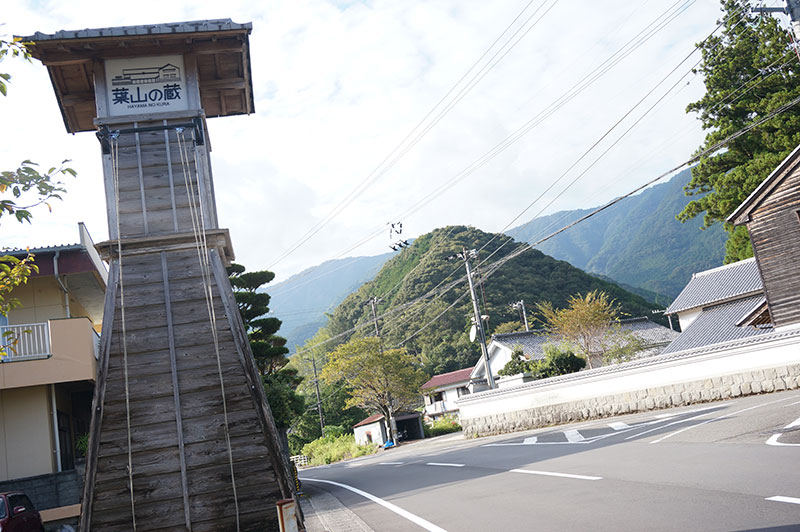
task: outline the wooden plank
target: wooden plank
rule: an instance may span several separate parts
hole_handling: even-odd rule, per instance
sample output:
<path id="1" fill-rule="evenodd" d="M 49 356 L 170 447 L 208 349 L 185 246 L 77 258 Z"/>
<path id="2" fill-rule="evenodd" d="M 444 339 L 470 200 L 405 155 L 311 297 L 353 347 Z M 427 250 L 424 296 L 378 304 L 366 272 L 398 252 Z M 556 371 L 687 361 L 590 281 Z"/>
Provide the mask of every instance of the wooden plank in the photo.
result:
<path id="1" fill-rule="evenodd" d="M 143 222 L 143 230 L 144 234 L 148 234 L 147 215 L 147 205 L 143 177 L 141 150 L 139 143 L 139 133 L 135 133 L 136 143 L 136 151 L 138 163 L 138 172 L 140 188 L 141 202 L 141 211 Z M 137 122 L 133 124 L 136 126 Z"/>
<path id="2" fill-rule="evenodd" d="M 86 468 L 82 493 L 82 505 L 79 531 L 84 532 L 89 532 L 91 528 L 92 505 L 95 491 L 95 476 L 97 469 L 104 405 L 110 350 L 118 287 L 118 264 L 113 260 L 110 265 L 104 308 L 100 352 L 100 357 L 92 405 L 92 415 L 90 423 L 89 437 L 86 458 Z"/>
<path id="3" fill-rule="evenodd" d="M 169 278 L 166 253 L 162 251 L 161 258 L 166 308 L 165 314 L 169 336 L 169 343 L 170 363 L 172 386 L 175 410 L 175 414 L 177 441 L 180 460 L 180 467 L 184 507 L 185 523 L 187 528 L 191 529 L 191 520 L 189 512 L 188 487 L 187 483 L 186 464 L 182 425 L 180 391 L 179 392 L 174 334 L 170 298 Z M 174 197 L 173 199 L 173 209 L 174 207 Z"/>

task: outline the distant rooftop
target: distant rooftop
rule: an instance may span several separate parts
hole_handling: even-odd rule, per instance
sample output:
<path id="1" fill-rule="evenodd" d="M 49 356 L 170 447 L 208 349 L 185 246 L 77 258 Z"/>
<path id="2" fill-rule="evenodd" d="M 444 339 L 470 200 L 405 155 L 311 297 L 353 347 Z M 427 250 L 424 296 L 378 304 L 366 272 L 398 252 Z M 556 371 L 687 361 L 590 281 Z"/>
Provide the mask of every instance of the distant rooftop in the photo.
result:
<path id="1" fill-rule="evenodd" d="M 450 372 L 433 376 L 429 381 L 422 385 L 422 390 L 445 386 L 469 381 L 473 367 L 467 368 Z"/>
<path id="2" fill-rule="evenodd" d="M 689 350 L 744 338 L 771 333 L 772 329 L 765 329 L 747 326 L 740 327 L 736 325 L 742 318 L 752 311 L 755 306 L 764 298 L 760 295 L 755 295 L 704 308 L 702 313 L 662 352 L 666 354 Z"/>
<path id="3" fill-rule="evenodd" d="M 672 314 L 695 308 L 702 307 L 750 294 L 760 293 L 763 289 L 762 280 L 755 259 L 752 258 L 693 274 L 692 279 L 673 302 L 666 310 L 665 314 Z"/>

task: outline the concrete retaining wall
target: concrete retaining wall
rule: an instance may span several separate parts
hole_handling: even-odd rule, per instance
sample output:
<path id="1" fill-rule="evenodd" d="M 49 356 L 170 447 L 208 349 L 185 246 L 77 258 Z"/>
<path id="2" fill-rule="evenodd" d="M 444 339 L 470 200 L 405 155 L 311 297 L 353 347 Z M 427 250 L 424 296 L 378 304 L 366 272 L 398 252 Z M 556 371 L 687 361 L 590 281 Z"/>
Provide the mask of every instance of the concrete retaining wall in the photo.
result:
<path id="1" fill-rule="evenodd" d="M 473 437 L 537 428 L 550 425 L 711 401 L 753 394 L 800 388 L 800 330 L 796 330 L 735 342 L 695 351 L 660 356 L 649 359 L 532 382 L 512 388 L 486 391 L 463 397 L 458 401 L 460 422 L 466 436 Z"/>

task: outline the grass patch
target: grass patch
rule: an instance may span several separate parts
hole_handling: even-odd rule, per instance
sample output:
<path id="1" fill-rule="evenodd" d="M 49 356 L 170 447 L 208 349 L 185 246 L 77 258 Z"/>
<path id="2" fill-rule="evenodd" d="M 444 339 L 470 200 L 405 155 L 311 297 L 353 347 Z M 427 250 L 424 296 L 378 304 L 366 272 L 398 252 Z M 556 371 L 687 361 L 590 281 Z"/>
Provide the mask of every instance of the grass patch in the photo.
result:
<path id="1" fill-rule="evenodd" d="M 310 465 L 317 465 L 328 464 L 351 458 L 373 454 L 379 449 L 374 445 L 358 445 L 355 441 L 354 434 L 346 434 L 339 436 L 329 435 L 306 444 L 302 449 L 302 453 L 308 457 Z"/>

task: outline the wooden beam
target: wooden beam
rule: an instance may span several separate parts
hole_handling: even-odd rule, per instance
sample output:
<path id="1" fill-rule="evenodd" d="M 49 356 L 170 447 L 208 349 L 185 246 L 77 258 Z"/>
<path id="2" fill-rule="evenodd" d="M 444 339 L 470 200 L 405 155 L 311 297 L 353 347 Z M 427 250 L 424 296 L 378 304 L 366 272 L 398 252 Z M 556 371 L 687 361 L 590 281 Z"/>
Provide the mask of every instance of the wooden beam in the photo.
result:
<path id="1" fill-rule="evenodd" d="M 240 77 L 236 77 L 234 78 L 230 78 L 204 81 L 200 81 L 200 91 L 219 90 L 243 90 L 247 87 L 245 79 Z"/>
<path id="2" fill-rule="evenodd" d="M 95 96 L 93 92 L 76 92 L 67 94 L 61 97 L 61 101 L 64 106 L 72 106 L 84 103 L 95 104 Z"/>
<path id="3" fill-rule="evenodd" d="M 184 443 L 180 393 L 178 385 L 178 379 L 175 342 L 168 273 L 166 253 L 161 251 L 161 260 L 165 302 L 165 315 L 167 324 L 173 395 L 175 407 L 175 417 L 180 466 L 185 523 L 188 530 L 192 531 L 188 486 L 186 468 L 185 447 Z"/>

